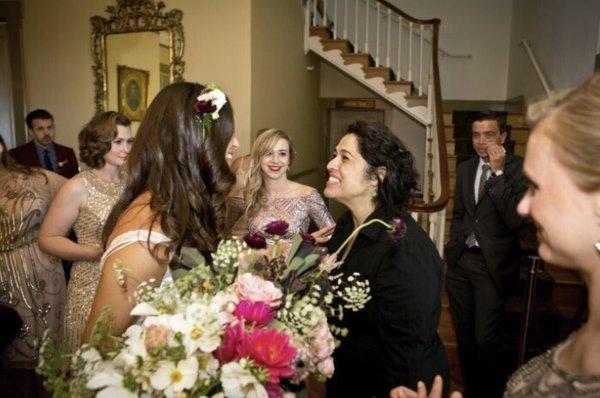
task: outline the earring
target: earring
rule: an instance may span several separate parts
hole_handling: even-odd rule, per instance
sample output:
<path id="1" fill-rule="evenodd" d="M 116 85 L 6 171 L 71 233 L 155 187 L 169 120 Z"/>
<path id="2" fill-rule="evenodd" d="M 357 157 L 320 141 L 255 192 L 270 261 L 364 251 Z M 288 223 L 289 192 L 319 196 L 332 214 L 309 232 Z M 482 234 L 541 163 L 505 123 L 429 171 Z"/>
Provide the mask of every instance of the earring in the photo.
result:
<path id="1" fill-rule="evenodd" d="M 600 241 L 599 241 L 595 243 L 596 250 L 597 249 L 600 253 Z"/>
<path id="2" fill-rule="evenodd" d="M 371 194 L 373 198 L 376 198 L 378 194 L 377 191 L 378 190 L 373 190 Z"/>

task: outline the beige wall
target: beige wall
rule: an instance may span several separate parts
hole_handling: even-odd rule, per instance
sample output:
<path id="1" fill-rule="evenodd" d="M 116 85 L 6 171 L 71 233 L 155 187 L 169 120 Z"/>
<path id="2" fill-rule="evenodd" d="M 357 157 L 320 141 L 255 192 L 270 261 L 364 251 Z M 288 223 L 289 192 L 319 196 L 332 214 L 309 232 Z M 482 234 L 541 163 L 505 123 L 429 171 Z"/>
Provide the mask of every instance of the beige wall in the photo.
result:
<path id="1" fill-rule="evenodd" d="M 594 0 L 547 1 L 539 0 L 530 0 L 528 1 L 515 1 L 513 8 L 512 34 L 510 44 L 510 65 L 508 79 L 508 98 L 523 95 L 528 102 L 546 97 L 544 89 L 525 51 L 519 44 L 522 39 L 527 39 L 547 80 L 551 90 L 572 89 L 593 73 L 596 54 L 600 53 L 599 42 L 600 1 Z"/>
<path id="2" fill-rule="evenodd" d="M 82 125 L 90 119 L 94 112 L 92 62 L 90 51 L 91 26 L 89 20 L 92 15 L 107 16 L 104 9 L 109 5 L 115 5 L 117 1 L 94 0 L 23 0 L 23 36 L 24 70 L 26 86 L 26 109 L 45 108 L 54 114 L 57 130 L 56 141 L 77 148 L 77 135 Z M 186 63 L 184 77 L 187 81 L 214 82 L 220 85 L 230 98 L 235 111 L 236 129 L 244 152 L 249 150 L 251 69 L 250 52 L 250 0 L 207 1 L 187 0 L 168 0 L 166 9 L 178 8 L 182 10 L 185 41 L 184 59 Z"/>
<path id="3" fill-rule="evenodd" d="M 303 51 L 303 12 L 297 0 L 252 0 L 252 87 L 251 132 L 266 127 L 277 127 L 289 133 L 294 141 L 297 157 L 290 174 L 302 172 L 318 167 L 319 168 L 299 181 L 318 187 L 322 183 L 323 149 L 319 105 L 319 72 L 318 61 L 312 53 L 307 57 Z M 306 70 L 310 66 L 314 66 L 313 70 Z"/>

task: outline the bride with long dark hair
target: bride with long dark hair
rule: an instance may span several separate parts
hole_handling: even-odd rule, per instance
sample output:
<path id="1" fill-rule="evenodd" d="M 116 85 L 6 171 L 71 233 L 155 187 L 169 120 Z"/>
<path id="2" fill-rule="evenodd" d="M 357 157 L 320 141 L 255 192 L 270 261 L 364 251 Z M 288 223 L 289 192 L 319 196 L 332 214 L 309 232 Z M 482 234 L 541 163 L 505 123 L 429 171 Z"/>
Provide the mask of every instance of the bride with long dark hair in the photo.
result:
<path id="1" fill-rule="evenodd" d="M 235 180 L 228 163 L 239 144 L 234 135 L 233 109 L 225 94 L 215 87 L 206 87 L 195 83 L 183 82 L 170 85 L 161 90 L 150 105 L 140 126 L 128 159 L 128 180 L 124 193 L 111 212 L 103 232 L 103 239 L 106 249 L 101 261 L 102 273 L 98 288 L 84 334 L 83 343 L 88 341 L 94 326 L 104 307 L 112 308 L 110 320 L 113 334 L 119 335 L 135 321 L 130 312 L 135 303 L 133 295 L 141 281 L 157 286 L 170 276 L 169 265 L 180 253 L 183 246 L 195 247 L 209 259 L 208 253 L 215 251 L 220 238 L 229 235 L 225 219 L 225 198 Z"/>

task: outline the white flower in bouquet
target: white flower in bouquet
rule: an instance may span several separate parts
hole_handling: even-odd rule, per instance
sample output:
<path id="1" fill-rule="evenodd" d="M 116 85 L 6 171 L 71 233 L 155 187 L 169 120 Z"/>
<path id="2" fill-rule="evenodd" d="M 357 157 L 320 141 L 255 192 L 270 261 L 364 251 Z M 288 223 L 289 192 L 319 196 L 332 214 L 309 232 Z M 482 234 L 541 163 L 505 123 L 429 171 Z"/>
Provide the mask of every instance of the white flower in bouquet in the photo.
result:
<path id="1" fill-rule="evenodd" d="M 150 384 L 155 390 L 163 391 L 165 396 L 168 398 L 174 397 L 185 389 L 191 388 L 194 384 L 198 376 L 199 365 L 197 358 L 193 356 L 178 362 L 177 364 L 171 361 L 161 361 L 157 370 L 150 377 Z"/>
<path id="2" fill-rule="evenodd" d="M 210 353 L 217 349 L 221 342 L 221 336 L 223 333 L 224 325 L 232 321 L 233 317 L 229 314 L 223 311 L 219 302 L 215 303 L 211 302 L 200 302 L 189 305 L 185 313 L 185 318 L 187 323 L 187 327 L 181 330 L 184 334 L 184 343 L 187 353 L 190 354 L 198 349 L 206 353 Z"/>
<path id="3" fill-rule="evenodd" d="M 251 373 L 236 362 L 230 362 L 222 366 L 221 371 L 221 381 L 224 393 L 225 396 L 229 398 L 268 398 L 267 392 L 265 388 Z"/>
<path id="4" fill-rule="evenodd" d="M 137 397 L 137 394 L 125 388 L 123 384 L 123 375 L 116 369 L 112 363 L 103 361 L 101 370 L 93 375 L 86 384 L 86 387 L 95 390 L 99 390 L 96 395 L 97 398 L 133 398 Z"/>

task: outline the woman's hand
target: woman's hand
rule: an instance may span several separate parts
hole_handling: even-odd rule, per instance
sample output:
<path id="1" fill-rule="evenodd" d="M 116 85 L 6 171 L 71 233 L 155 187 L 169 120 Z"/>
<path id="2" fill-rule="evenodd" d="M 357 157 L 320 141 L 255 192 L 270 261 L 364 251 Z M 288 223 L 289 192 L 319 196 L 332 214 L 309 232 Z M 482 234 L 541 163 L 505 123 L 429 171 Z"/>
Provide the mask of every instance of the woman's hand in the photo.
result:
<path id="1" fill-rule="evenodd" d="M 317 244 L 320 245 L 327 243 L 331 237 L 332 234 L 335 228 L 335 224 L 332 224 L 327 226 L 312 233 L 311 234 L 315 239 Z"/>
<path id="2" fill-rule="evenodd" d="M 439 375 L 434 378 L 434 381 L 429 395 L 427 394 L 427 390 L 425 384 L 420 381 L 417 385 L 417 392 L 414 391 L 406 387 L 402 386 L 394 388 L 390 393 L 390 398 L 441 398 L 443 389 L 443 380 Z M 450 398 L 462 398 L 462 394 L 458 392 L 455 392 L 451 394 Z"/>
<path id="3" fill-rule="evenodd" d="M 88 246 L 87 248 L 88 256 L 87 260 L 90 261 L 97 261 L 101 259 L 103 252 L 104 254 L 104 249 L 103 247 L 98 245 L 93 245 L 95 246 Z"/>

